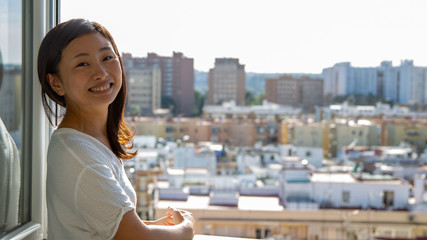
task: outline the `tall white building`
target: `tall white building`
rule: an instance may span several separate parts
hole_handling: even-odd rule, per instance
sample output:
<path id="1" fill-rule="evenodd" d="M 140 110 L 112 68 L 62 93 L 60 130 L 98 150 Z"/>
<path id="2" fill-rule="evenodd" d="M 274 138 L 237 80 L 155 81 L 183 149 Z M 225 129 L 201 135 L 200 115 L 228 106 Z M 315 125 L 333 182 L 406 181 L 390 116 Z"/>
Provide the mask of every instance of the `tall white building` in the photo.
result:
<path id="1" fill-rule="evenodd" d="M 346 62 L 342 63 L 338 63 L 336 64 L 332 67 L 323 69 L 322 74 L 324 81 L 324 95 L 331 95 L 332 97 L 342 95 L 346 95 L 347 76 L 350 68 L 351 67 L 349 62 Z"/>
<path id="2" fill-rule="evenodd" d="M 138 110 L 140 114 L 138 115 L 151 115 L 155 109 L 161 108 L 161 73 L 159 67 L 149 67 L 145 68 L 134 68 L 127 70 L 128 88 L 128 110 L 133 111 Z"/>
<path id="3" fill-rule="evenodd" d="M 347 78 L 346 91 L 348 93 L 352 93 L 356 94 L 367 95 L 371 94 L 375 96 L 377 93 L 378 88 L 377 73 L 377 69 L 372 67 L 368 68 L 355 67 L 351 67 L 347 70 L 349 74 Z"/>
<path id="4" fill-rule="evenodd" d="M 427 90 L 426 86 L 427 76 L 427 67 L 415 67 L 412 60 L 402 60 L 399 66 L 393 67 L 391 61 L 383 61 L 379 67 L 372 68 L 360 68 L 352 67 L 350 63 L 346 62 L 336 64 L 332 67 L 323 69 L 322 73 L 324 80 L 324 95 L 332 97 L 341 95 L 356 94 L 366 95 L 370 94 L 401 104 L 427 104 Z"/>
<path id="5" fill-rule="evenodd" d="M 416 104 L 426 104 L 425 97 L 425 92 L 426 72 L 427 68 L 423 67 L 415 67 L 412 61 L 406 60 L 401 62 L 400 69 L 400 83 L 398 87 L 399 91 L 399 103 Z"/>
<path id="6" fill-rule="evenodd" d="M 323 69 L 322 73 L 324 80 L 324 94 L 326 95 L 330 94 L 332 97 L 341 95 L 354 94 L 359 94 L 366 95 L 370 94 L 377 95 L 377 68 L 359 68 L 352 67 L 349 62 L 344 62 L 342 63 L 337 63 L 332 67 Z"/>
<path id="7" fill-rule="evenodd" d="M 380 88 L 380 96 L 385 99 L 390 100 L 394 102 L 398 102 L 399 97 L 399 93 L 398 88 L 397 89 L 399 79 L 398 77 L 399 69 L 392 66 L 392 62 L 390 61 L 383 61 L 378 69 L 379 71 L 378 79 Z"/>

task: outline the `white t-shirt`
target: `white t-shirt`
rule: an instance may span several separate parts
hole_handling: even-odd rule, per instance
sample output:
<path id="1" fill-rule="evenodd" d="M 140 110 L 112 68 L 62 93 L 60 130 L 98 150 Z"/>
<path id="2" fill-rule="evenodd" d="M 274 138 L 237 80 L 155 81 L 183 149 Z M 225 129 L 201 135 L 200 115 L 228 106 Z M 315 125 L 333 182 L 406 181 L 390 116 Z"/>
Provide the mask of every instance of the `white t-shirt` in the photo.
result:
<path id="1" fill-rule="evenodd" d="M 123 167 L 120 161 L 109 148 L 96 139 L 86 134 L 70 128 L 62 128 L 54 131 L 51 137 L 47 159 L 47 196 L 48 218 L 48 239 L 57 239 L 62 240 L 73 239 L 112 239 L 116 234 L 120 221 L 125 213 L 136 208 L 136 196 L 135 191 L 126 175 Z"/>

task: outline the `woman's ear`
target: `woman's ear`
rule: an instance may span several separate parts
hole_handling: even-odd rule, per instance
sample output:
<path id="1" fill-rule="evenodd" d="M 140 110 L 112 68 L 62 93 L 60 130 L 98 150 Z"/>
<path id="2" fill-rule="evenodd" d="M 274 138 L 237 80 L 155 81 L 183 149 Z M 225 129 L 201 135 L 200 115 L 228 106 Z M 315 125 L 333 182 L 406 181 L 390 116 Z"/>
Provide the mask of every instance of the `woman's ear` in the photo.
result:
<path id="1" fill-rule="evenodd" d="M 63 88 L 62 83 L 56 75 L 52 74 L 47 74 L 46 77 L 47 80 L 52 89 L 59 95 L 62 96 L 66 93 L 65 92 Z"/>

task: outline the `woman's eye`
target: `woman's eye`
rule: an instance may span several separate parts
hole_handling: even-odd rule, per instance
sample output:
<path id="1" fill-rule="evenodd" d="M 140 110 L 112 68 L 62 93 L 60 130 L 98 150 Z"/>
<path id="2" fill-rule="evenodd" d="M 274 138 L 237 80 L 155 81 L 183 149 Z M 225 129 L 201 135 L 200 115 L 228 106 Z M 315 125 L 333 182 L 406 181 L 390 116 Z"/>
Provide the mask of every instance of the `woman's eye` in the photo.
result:
<path id="1" fill-rule="evenodd" d="M 105 60 L 109 60 L 115 58 L 112 56 L 108 56 L 103 59 Z"/>
<path id="2" fill-rule="evenodd" d="M 83 63 L 80 63 L 76 66 L 78 67 L 82 66 L 86 66 L 89 64 L 85 62 L 81 62 Z"/>

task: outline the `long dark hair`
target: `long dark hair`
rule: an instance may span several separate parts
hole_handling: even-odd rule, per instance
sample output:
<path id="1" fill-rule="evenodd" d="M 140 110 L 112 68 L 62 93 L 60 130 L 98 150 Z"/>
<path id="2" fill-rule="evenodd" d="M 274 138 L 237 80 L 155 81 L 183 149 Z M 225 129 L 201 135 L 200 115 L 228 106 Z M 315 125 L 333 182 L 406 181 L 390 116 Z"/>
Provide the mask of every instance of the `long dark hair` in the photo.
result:
<path id="1" fill-rule="evenodd" d="M 110 145 L 114 154 L 119 158 L 124 160 L 129 159 L 135 156 L 137 152 L 131 152 L 133 145 L 132 139 L 134 134 L 124 120 L 124 110 L 126 95 L 126 78 L 123 63 L 113 38 L 106 28 L 98 23 L 89 21 L 84 19 L 73 19 L 66 22 L 59 24 L 48 32 L 41 43 L 38 54 L 38 75 L 42 90 L 42 100 L 45 112 L 51 124 L 53 125 L 52 117 L 58 118 L 57 111 L 54 111 L 49 103 L 49 99 L 51 99 L 62 107 L 66 107 L 65 98 L 57 94 L 51 87 L 47 79 L 47 74 L 59 74 L 58 65 L 61 59 L 63 49 L 74 39 L 80 36 L 91 33 L 96 33 L 100 34 L 112 44 L 115 53 L 118 57 L 122 71 L 122 86 L 115 99 L 108 107 L 107 132 Z"/>

